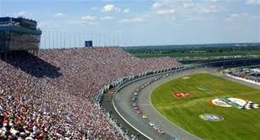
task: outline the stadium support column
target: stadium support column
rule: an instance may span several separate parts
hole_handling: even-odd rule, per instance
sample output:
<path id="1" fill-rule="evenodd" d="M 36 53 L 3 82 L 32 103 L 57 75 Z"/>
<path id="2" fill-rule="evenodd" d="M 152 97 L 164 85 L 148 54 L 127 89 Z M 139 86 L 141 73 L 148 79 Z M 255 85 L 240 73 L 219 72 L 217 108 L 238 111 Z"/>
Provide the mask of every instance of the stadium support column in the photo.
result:
<path id="1" fill-rule="evenodd" d="M 4 59 L 6 59 L 6 55 L 7 47 L 6 49 L 7 45 L 7 34 L 5 30 L 3 33 L 3 41 L 4 39 L 3 47 L 4 55 Z"/>
<path id="2" fill-rule="evenodd" d="M 57 40 L 56 36 L 57 38 L 56 33 L 56 28 L 54 28 L 52 32 L 52 48 L 53 50 L 56 49 L 56 40 L 57 42 L 56 38 Z"/>
<path id="3" fill-rule="evenodd" d="M 48 30 L 48 36 L 49 40 L 48 41 L 49 47 L 47 48 L 51 49 L 51 32 L 52 31 Z"/>
<path id="4" fill-rule="evenodd" d="M 5 41 L 4 36 L 4 32 L 2 32 L 4 31 L 0 32 L 1 33 L 0 36 L 0 41 L 1 39 L 0 46 L 0 58 L 1 60 L 4 56 L 1 55 L 4 54 L 4 49 L 5 51 L 4 47 L 5 49 Z"/>
<path id="5" fill-rule="evenodd" d="M 8 31 L 4 31 L 4 56 L 5 58 L 4 59 L 8 58 L 7 57 L 7 53 L 10 47 L 11 41 L 11 31 L 10 30 Z"/>
<path id="6" fill-rule="evenodd" d="M 66 32 L 65 31 L 61 33 L 63 33 L 63 48 L 67 48 L 65 47 L 66 41 Z"/>

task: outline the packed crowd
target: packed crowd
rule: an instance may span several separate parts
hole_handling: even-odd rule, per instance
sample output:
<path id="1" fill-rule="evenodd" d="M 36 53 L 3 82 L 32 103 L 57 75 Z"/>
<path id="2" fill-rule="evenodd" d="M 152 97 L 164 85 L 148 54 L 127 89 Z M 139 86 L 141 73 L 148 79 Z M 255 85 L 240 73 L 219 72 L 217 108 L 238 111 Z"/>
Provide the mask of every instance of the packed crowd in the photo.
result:
<path id="1" fill-rule="evenodd" d="M 192 57 L 191 56 L 181 57 L 175 58 L 178 59 L 179 61 L 192 60 L 213 60 L 228 59 L 235 59 L 250 58 L 259 58 L 259 55 L 248 54 L 246 55 L 235 55 L 219 56 L 212 56 L 202 57 L 198 56 Z"/>
<path id="2" fill-rule="evenodd" d="M 118 48 L 110 47 L 105 48 L 81 48 L 73 49 L 43 50 L 39 51 L 38 58 L 30 57 L 17 58 L 11 57 L 4 61 L 0 59 L 0 139 L 57 139 L 122 139 L 122 137 L 115 128 L 107 119 L 106 114 L 100 109 L 96 98 L 98 93 L 103 92 L 99 90 L 107 84 L 130 76 L 146 74 L 150 71 L 164 70 L 183 66 L 178 62 L 171 58 L 162 58 L 138 59 Z M 49 64 L 42 65 L 42 61 Z M 57 75 L 57 69 L 60 75 Z"/>
<path id="3" fill-rule="evenodd" d="M 232 69 L 227 69 L 223 71 L 226 75 L 234 78 L 237 79 L 245 81 L 251 83 L 258 85 L 260 85 L 260 71 L 259 73 L 258 69 L 244 68 L 230 68 Z"/>
<path id="4" fill-rule="evenodd" d="M 31 49 L 38 49 L 40 44 L 40 35 L 26 34 L 22 34 L 14 32 L 11 32 L 10 35 L 11 36 L 10 41 L 10 49 L 13 50 L 20 50 L 18 49 L 22 48 L 26 50 Z"/>

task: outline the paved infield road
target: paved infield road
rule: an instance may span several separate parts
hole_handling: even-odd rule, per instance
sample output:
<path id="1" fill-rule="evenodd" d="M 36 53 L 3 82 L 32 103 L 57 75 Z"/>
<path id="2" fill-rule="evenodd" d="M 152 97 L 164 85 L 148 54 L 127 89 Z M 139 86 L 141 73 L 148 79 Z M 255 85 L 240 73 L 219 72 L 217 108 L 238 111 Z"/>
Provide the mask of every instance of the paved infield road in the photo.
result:
<path id="1" fill-rule="evenodd" d="M 140 91 L 137 102 L 139 107 L 142 112 L 148 116 L 148 119 L 143 119 L 141 115 L 137 114 L 133 108 L 131 99 L 133 95 L 132 94 L 136 88 L 138 88 L 145 83 L 154 79 L 158 76 L 141 80 L 133 83 L 125 87 L 121 90 L 115 95 L 114 100 L 116 107 L 120 114 L 130 123 L 138 129 L 143 133 L 152 139 L 156 140 L 171 139 L 175 137 L 182 140 L 194 140 L 201 139 L 196 136 L 190 133 L 176 125 L 172 123 L 162 116 L 152 105 L 150 101 L 150 96 L 153 90 L 160 85 L 164 83 L 177 78 L 195 73 L 204 72 L 208 72 L 214 75 L 222 77 L 229 80 L 238 82 L 255 88 L 260 89 L 260 86 L 255 85 L 251 84 L 241 81 L 230 78 L 218 72 L 217 72 L 215 68 L 202 68 L 196 69 L 188 70 L 172 74 L 167 77 L 154 82 L 149 85 Z M 160 134 L 153 129 L 149 124 L 149 122 L 153 122 L 153 123 L 158 125 L 166 134 Z"/>

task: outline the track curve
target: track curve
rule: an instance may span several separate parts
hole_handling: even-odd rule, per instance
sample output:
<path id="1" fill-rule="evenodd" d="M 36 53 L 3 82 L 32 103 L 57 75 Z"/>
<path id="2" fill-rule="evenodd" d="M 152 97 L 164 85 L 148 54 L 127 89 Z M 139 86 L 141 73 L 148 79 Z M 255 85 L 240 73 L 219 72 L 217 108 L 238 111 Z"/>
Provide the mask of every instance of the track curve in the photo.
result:
<path id="1" fill-rule="evenodd" d="M 158 86 L 162 84 L 175 78 L 177 78 L 195 71 L 197 70 L 186 70 L 181 72 L 171 74 L 167 77 L 154 82 L 149 85 L 139 92 L 137 104 L 138 104 L 141 111 L 148 116 L 148 119 L 143 119 L 141 115 L 137 114 L 133 108 L 131 99 L 132 95 L 131 93 L 133 93 L 135 89 L 140 88 L 140 85 L 142 85 L 147 82 L 152 80 L 153 79 L 160 77 L 161 76 L 157 76 L 148 78 L 135 82 L 125 87 L 118 92 L 114 97 L 115 106 L 120 114 L 130 123 L 136 127 L 139 130 L 146 135 L 151 139 L 159 140 L 164 139 L 171 139 L 175 138 L 188 140 L 196 140 L 201 139 L 174 124 L 173 124 L 167 120 L 155 110 L 150 102 L 150 95 L 153 90 Z M 149 124 L 149 122 L 151 122 L 159 126 L 159 128 L 163 130 L 166 134 L 160 134 L 153 129 Z"/>
<path id="2" fill-rule="evenodd" d="M 127 120 L 131 124 L 137 129 L 141 131 L 142 133 L 146 135 L 151 139 L 157 140 L 166 139 L 171 139 L 176 138 L 185 140 L 189 139 L 190 140 L 196 140 L 200 139 L 200 138 L 181 128 L 175 124 L 169 121 L 156 110 L 151 103 L 150 98 L 152 91 L 157 87 L 164 83 L 177 78 L 189 75 L 195 73 L 203 72 L 207 72 L 220 77 L 233 81 L 250 86 L 255 88 L 260 89 L 259 86 L 252 85 L 252 84 L 237 80 L 226 76 L 218 72 L 216 68 L 197 68 L 183 71 L 176 73 L 171 74 L 167 77 L 154 82 L 150 84 L 143 89 L 139 92 L 138 97 L 137 103 L 141 111 L 148 116 L 148 119 L 143 119 L 141 115 L 137 114 L 133 108 L 131 99 L 132 97 L 132 93 L 138 88 L 145 83 L 161 76 L 157 76 L 144 79 L 141 80 L 128 85 L 120 90 L 119 92 L 114 95 L 114 102 L 119 114 Z M 157 133 L 149 124 L 149 122 L 153 122 L 153 123 L 158 125 L 165 133 L 164 135 Z"/>

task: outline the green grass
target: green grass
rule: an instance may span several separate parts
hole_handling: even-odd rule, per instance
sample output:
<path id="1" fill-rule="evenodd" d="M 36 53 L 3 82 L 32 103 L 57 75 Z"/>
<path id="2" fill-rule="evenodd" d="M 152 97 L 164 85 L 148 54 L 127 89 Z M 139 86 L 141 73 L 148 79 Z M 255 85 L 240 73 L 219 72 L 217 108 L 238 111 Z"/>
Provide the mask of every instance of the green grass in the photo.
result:
<path id="1" fill-rule="evenodd" d="M 178 52 L 165 54 L 159 53 L 146 53 L 140 52 L 132 53 L 135 57 L 142 58 L 159 57 L 166 57 L 166 56 L 178 58 L 181 57 L 204 57 L 221 56 L 228 56 L 245 55 L 260 55 L 260 51 L 233 51 L 231 52 L 202 52 L 204 53 L 196 52 L 185 52 L 187 53 Z"/>
<path id="2" fill-rule="evenodd" d="M 181 78 L 173 80 L 158 87 L 154 90 L 151 96 L 151 101 L 154 107 L 163 115 L 169 120 L 177 125 L 203 139 L 232 140 L 238 139 L 249 140 L 260 140 L 260 109 L 246 110 L 234 108 L 227 108 L 215 106 L 211 104 L 211 100 L 217 97 L 223 97 L 225 96 L 251 100 L 256 103 L 260 104 L 260 90 L 259 90 L 233 82 L 212 75 L 207 73 L 200 73 L 188 76 L 191 78 L 185 80 Z M 202 120 L 199 115 L 205 113 L 218 114 L 224 117 L 224 121 L 215 122 Z M 191 96 L 186 98 L 177 98 L 172 95 L 172 91 L 180 91 L 187 92 L 191 94 Z M 198 87 L 206 88 L 211 90 L 203 91 L 198 89 Z"/>

